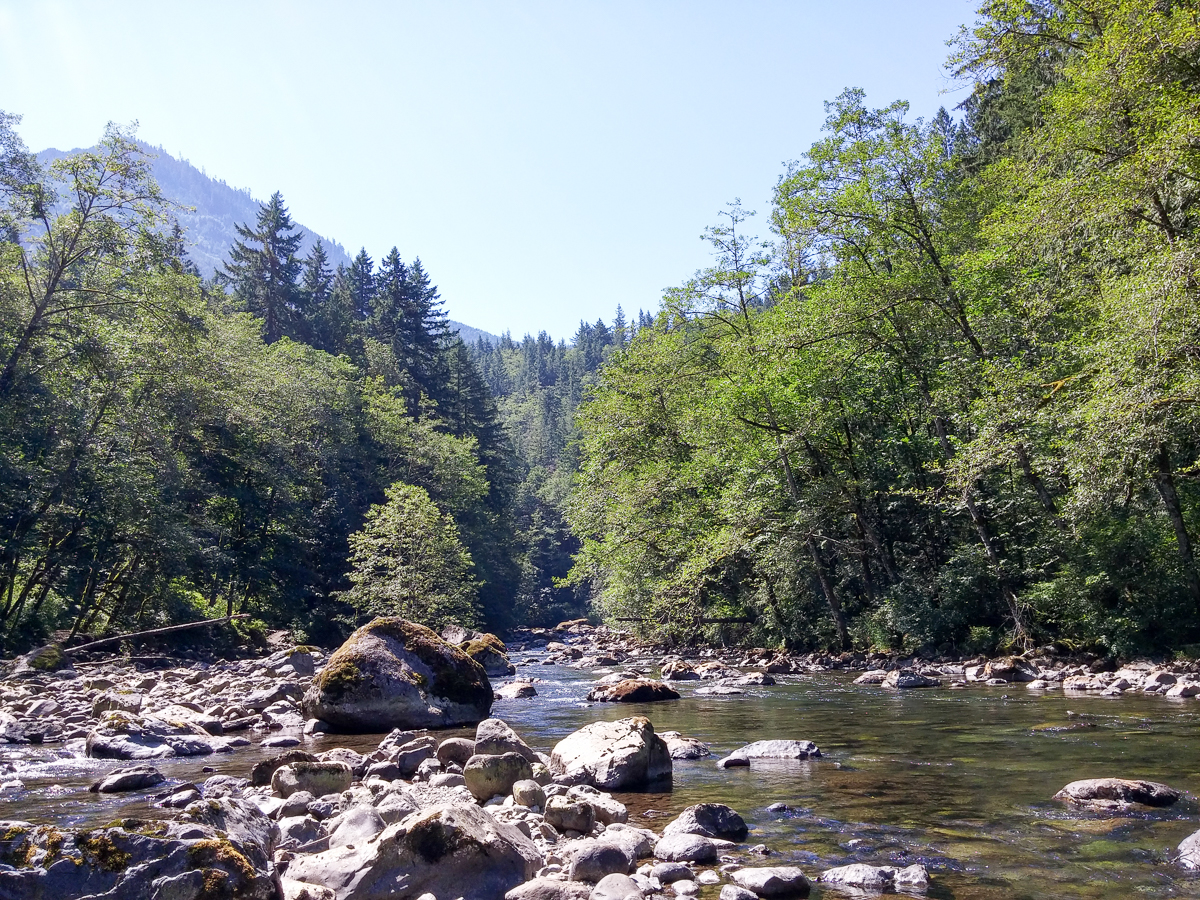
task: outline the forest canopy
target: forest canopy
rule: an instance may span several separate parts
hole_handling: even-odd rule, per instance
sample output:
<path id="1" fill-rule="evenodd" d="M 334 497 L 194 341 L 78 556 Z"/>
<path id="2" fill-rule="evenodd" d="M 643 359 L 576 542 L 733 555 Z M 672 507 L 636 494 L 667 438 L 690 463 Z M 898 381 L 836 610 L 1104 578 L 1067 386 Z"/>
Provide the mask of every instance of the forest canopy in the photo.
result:
<path id="1" fill-rule="evenodd" d="M 968 97 L 925 122 L 903 102 L 848 89 L 828 103 L 823 135 L 782 172 L 762 219 L 734 201 L 707 232 L 713 264 L 665 293 L 658 311 L 581 324 L 570 343 L 535 335 L 466 344 L 450 329 L 438 289 L 418 257 L 358 255 L 334 269 L 320 241 L 301 256 L 300 232 L 278 192 L 238 232 L 222 272 L 202 279 L 144 149 L 115 127 L 93 149 L 40 165 L 18 137 L 19 118 L 0 112 L 0 646 L 11 651 L 49 638 L 129 630 L 242 612 L 304 640 L 333 642 L 365 617 L 385 612 L 504 631 L 588 613 L 660 638 L 808 648 L 975 653 L 1054 642 L 1118 655 L 1200 648 L 1200 581 L 1193 540 L 1200 522 L 1200 240 L 1200 24 L 1194 4 L 1143 0 L 991 0 L 953 41 L 948 67 Z"/>
<path id="2" fill-rule="evenodd" d="M 950 66 L 974 87 L 959 116 L 914 121 L 901 101 L 877 109 L 856 89 L 828 103 L 824 136 L 784 172 L 776 187 L 767 243 L 752 238 L 749 214 L 735 205 L 709 235 L 716 263 L 668 293 L 656 318 L 607 368 L 581 413 L 581 476 L 568 511 L 583 542 L 574 577 L 596 582 L 606 615 L 642 620 L 645 629 L 683 637 L 709 619 L 748 619 L 730 638 L 795 646 L 984 651 L 1055 640 L 1122 653 L 1176 647 L 1200 641 L 1200 586 L 1192 546 L 1197 520 L 1197 200 L 1200 187 L 1200 29 L 1194 4 L 1137 0 L 997 3 L 956 39 Z"/>

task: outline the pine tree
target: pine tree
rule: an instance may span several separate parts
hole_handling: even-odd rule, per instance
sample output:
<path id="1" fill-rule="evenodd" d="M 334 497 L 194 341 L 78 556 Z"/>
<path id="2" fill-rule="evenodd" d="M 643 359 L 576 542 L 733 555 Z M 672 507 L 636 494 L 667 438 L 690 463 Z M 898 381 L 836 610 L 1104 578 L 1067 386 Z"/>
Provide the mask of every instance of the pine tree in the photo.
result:
<path id="1" fill-rule="evenodd" d="M 373 261 L 363 247 L 348 268 L 348 278 L 352 294 L 356 316 L 361 322 L 370 318 L 377 288 Z"/>
<path id="2" fill-rule="evenodd" d="M 235 225 L 240 240 L 230 249 L 230 261 L 224 265 L 223 280 L 233 286 L 234 293 L 245 309 L 263 320 L 263 335 L 268 344 L 286 335 L 296 337 L 303 324 L 301 305 L 303 300 L 296 284 L 302 267 L 296 255 L 302 236 L 291 219 L 280 192 L 276 191 L 268 203 L 261 206 L 254 230 L 246 225 Z"/>

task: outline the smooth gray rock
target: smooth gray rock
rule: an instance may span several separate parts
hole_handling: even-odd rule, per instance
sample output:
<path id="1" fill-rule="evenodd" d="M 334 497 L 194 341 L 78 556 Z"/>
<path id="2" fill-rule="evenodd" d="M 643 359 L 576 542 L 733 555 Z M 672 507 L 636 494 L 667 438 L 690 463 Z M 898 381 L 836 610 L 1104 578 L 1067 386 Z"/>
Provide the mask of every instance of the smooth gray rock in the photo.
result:
<path id="1" fill-rule="evenodd" d="M 525 699 L 533 698 L 537 696 L 537 691 L 533 684 L 526 682 L 515 681 L 501 686 L 494 690 L 496 699 L 508 700 Z"/>
<path id="2" fill-rule="evenodd" d="M 636 858 L 624 847 L 601 839 L 584 841 L 572 854 L 569 876 L 572 881 L 598 882 L 606 876 L 614 873 L 631 874 L 636 867 Z"/>
<path id="3" fill-rule="evenodd" d="M 590 894 L 590 900 L 641 900 L 644 894 L 635 881 L 627 875 L 616 873 L 604 877 L 595 887 Z"/>
<path id="4" fill-rule="evenodd" d="M 663 836 L 686 833 L 739 842 L 745 840 L 748 834 L 748 828 L 743 818 L 729 806 L 717 803 L 700 803 L 687 808 L 663 829 Z"/>
<path id="5" fill-rule="evenodd" d="M 787 759 L 801 760 L 821 757 L 821 751 L 812 741 L 800 740 L 760 740 L 743 746 L 733 751 L 728 758 L 753 759 Z"/>
<path id="6" fill-rule="evenodd" d="M 592 886 L 581 882 L 563 881 L 552 878 L 536 878 L 507 892 L 504 896 L 504 900 L 587 900 L 592 892 Z"/>
<path id="7" fill-rule="evenodd" d="M 785 866 L 765 867 L 743 868 L 731 873 L 732 880 L 740 886 L 751 891 L 760 897 L 807 897 L 811 888 L 809 880 L 798 867 Z"/>
<path id="8" fill-rule="evenodd" d="M 711 755 L 711 750 L 708 744 L 694 738 L 686 737 L 675 731 L 667 731 L 660 735 L 666 744 L 670 755 L 672 759 L 694 759 L 705 758 Z"/>
<path id="9" fill-rule="evenodd" d="M 734 884 L 725 884 L 721 889 L 719 896 L 719 900 L 757 900 L 757 895 L 752 891 Z"/>
<path id="10" fill-rule="evenodd" d="M 90 791 L 101 793 L 116 793 L 141 790 L 162 783 L 166 779 L 156 768 L 144 765 L 118 768 L 91 786 Z"/>
<path id="11" fill-rule="evenodd" d="M 669 884 L 677 881 L 694 879 L 694 873 L 690 867 L 682 863 L 676 862 L 661 862 L 652 867 L 650 876 L 656 879 L 662 884 Z"/>
<path id="12" fill-rule="evenodd" d="M 532 768 L 528 760 L 517 752 L 506 752 L 497 756 L 477 754 L 469 759 L 463 770 L 463 775 L 467 787 L 478 801 L 485 801 L 496 795 L 505 796 L 510 794 L 515 783 L 524 780 L 532 780 Z"/>
<path id="13" fill-rule="evenodd" d="M 595 823 L 595 810 L 588 802 L 560 795 L 547 798 L 544 813 L 545 822 L 559 831 L 574 831 L 586 834 L 590 833 Z"/>
<path id="14" fill-rule="evenodd" d="M 544 788 L 533 779 L 525 779 L 514 783 L 512 787 L 512 795 L 515 803 L 531 808 L 544 809 L 547 800 Z"/>
<path id="15" fill-rule="evenodd" d="M 329 835 L 329 849 L 350 845 L 355 845 L 366 841 L 383 831 L 386 826 L 386 822 L 375 808 L 364 806 L 357 806 L 341 814 L 336 827 Z"/>
<path id="16" fill-rule="evenodd" d="M 644 717 L 636 716 L 612 722 L 597 722 L 580 729 L 558 743 L 551 754 L 551 771 L 572 783 L 582 783 L 609 790 L 635 787 L 670 778 L 672 771 L 671 758 L 665 742 L 654 733 L 653 725 Z"/>
<path id="17" fill-rule="evenodd" d="M 520 737 L 514 730 L 501 720 L 496 718 L 490 718 L 478 723 L 473 750 L 476 755 L 500 755 L 511 752 L 519 753 L 532 764 L 540 761 L 537 755 Z"/>
<path id="18" fill-rule="evenodd" d="M 455 764 L 464 765 L 475 754 L 474 741 L 466 738 L 449 738 L 444 740 L 439 744 L 436 754 L 437 758 L 445 765 Z"/>
<path id="19" fill-rule="evenodd" d="M 295 762 L 278 768 L 272 775 L 271 786 L 274 794 L 285 798 L 298 791 L 306 791 L 315 797 L 347 790 L 353 781 L 353 774 L 349 766 L 344 763 L 334 762 Z"/>
<path id="20" fill-rule="evenodd" d="M 708 838 L 692 834 L 676 834 L 662 837 L 654 846 L 654 856 L 660 860 L 680 862 L 716 862 L 718 858 L 717 846 Z"/>
<path id="21" fill-rule="evenodd" d="M 427 891 L 439 898 L 462 898 L 466 900 L 494 900 L 534 876 L 543 861 L 532 841 L 513 826 L 498 822 L 479 807 L 440 805 L 414 814 L 387 828 L 375 839 L 353 847 L 342 847 L 294 859 L 289 865 L 288 878 L 332 888 L 339 900 L 383 900 L 396 897 L 418 897 Z"/>
<path id="22" fill-rule="evenodd" d="M 1177 848 L 1179 862 L 1187 869 L 1200 869 L 1200 829 L 1182 840 Z"/>

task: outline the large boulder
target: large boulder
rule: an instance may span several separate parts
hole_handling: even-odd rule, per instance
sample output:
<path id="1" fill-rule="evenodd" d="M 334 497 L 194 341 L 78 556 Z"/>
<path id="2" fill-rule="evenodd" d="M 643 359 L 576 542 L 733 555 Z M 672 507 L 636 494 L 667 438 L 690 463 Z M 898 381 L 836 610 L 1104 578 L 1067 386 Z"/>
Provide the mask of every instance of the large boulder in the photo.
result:
<path id="1" fill-rule="evenodd" d="M 718 849 L 716 844 L 707 837 L 690 834 L 673 834 L 664 836 L 654 845 L 653 852 L 655 859 L 677 862 L 715 863 L 718 859 Z"/>
<path id="2" fill-rule="evenodd" d="M 1055 795 L 1054 799 L 1097 809 L 1123 809 L 1134 803 L 1154 807 L 1162 807 L 1174 804 L 1181 796 L 1180 792 L 1164 784 L 1149 781 L 1112 778 L 1077 780 L 1068 784 Z"/>
<path id="3" fill-rule="evenodd" d="M 653 702 L 680 699 L 680 694 L 662 682 L 645 679 L 627 679 L 614 683 L 598 685 L 589 692 L 587 699 L 594 702 L 621 702 L 632 703 Z"/>
<path id="4" fill-rule="evenodd" d="M 347 764 L 334 761 L 320 762 L 309 762 L 297 761 L 280 767 L 274 771 L 271 781 L 272 792 L 277 796 L 286 798 L 297 792 L 304 791 L 315 797 L 341 793 L 350 788 L 353 781 L 353 772 Z"/>
<path id="5" fill-rule="evenodd" d="M 52 643 L 29 652 L 15 659 L 5 667 L 4 678 L 28 678 L 46 675 L 57 672 L 75 672 L 71 659 L 59 644 Z"/>
<path id="6" fill-rule="evenodd" d="M 482 809 L 472 806 L 440 805 L 412 814 L 369 841 L 296 858 L 289 865 L 288 878 L 333 889 L 338 900 L 413 900 L 428 892 L 439 898 L 455 897 L 464 900 L 499 900 L 507 891 L 532 878 L 543 862 L 533 842 L 513 825 L 498 822 Z"/>
<path id="7" fill-rule="evenodd" d="M 331 657 L 327 666 L 314 679 L 302 702 L 304 714 L 346 732 L 379 732 L 392 728 L 434 728 L 476 723 L 488 717 L 494 696 L 484 668 L 459 649 L 449 644 L 428 628 L 396 617 L 380 618 L 357 630 Z"/>
<path id="8" fill-rule="evenodd" d="M 471 638 L 463 641 L 458 645 L 467 655 L 482 666 L 489 677 L 502 677 L 515 674 L 516 670 L 508 658 L 506 645 L 495 634 L 478 634 Z"/>
<path id="9" fill-rule="evenodd" d="M 101 829 L 68 833 L 49 826 L 37 827 L 17 822 L 4 822 L 4 863 L 0 868 L 0 896 L 8 898 L 75 898 L 100 895 L 109 898 L 225 898 L 229 900 L 276 900 L 277 886 L 269 851 L 251 841 L 244 842 L 208 826 L 193 824 L 171 824 L 130 819 Z"/>
<path id="10" fill-rule="evenodd" d="M 745 840 L 748 834 L 748 827 L 741 815 L 727 805 L 716 803 L 702 803 L 688 807 L 674 820 L 665 827 L 662 833 L 664 837 L 676 834 L 691 834 L 739 842 Z"/>
<path id="11" fill-rule="evenodd" d="M 654 733 L 653 725 L 644 717 L 636 716 L 612 722 L 596 722 L 576 731 L 558 743 L 551 754 L 551 770 L 563 780 L 578 784 L 587 784 L 609 790 L 635 787 L 670 778 L 672 771 L 672 762 L 666 743 Z"/>

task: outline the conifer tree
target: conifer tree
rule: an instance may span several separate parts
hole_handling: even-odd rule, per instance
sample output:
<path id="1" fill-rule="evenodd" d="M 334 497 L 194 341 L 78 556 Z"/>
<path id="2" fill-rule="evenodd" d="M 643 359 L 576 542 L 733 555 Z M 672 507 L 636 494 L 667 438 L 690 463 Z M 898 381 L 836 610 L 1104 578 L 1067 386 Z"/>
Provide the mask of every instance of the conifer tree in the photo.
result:
<path id="1" fill-rule="evenodd" d="M 302 297 L 297 284 L 302 264 L 296 256 L 302 237 L 291 219 L 280 192 L 276 191 L 267 203 L 261 207 L 253 230 L 247 225 L 235 225 L 240 239 L 231 249 L 229 262 L 225 264 L 222 279 L 233 287 L 235 295 L 246 310 L 261 318 L 264 338 L 269 344 L 286 335 L 298 337 L 303 324 Z"/>

